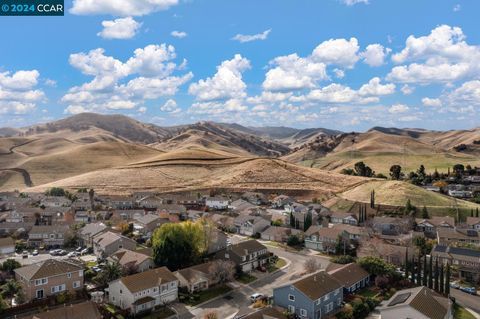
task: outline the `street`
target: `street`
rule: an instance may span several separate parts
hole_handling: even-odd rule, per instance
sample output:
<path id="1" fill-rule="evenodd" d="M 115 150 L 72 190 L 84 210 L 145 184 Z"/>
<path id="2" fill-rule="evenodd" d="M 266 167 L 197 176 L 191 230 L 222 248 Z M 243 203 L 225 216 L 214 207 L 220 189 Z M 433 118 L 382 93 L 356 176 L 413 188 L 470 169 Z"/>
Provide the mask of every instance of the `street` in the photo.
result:
<path id="1" fill-rule="evenodd" d="M 480 314 L 480 296 L 468 294 L 457 289 L 451 289 L 450 292 L 451 296 L 455 298 L 458 304 L 459 304 L 464 307 L 469 308 Z"/>

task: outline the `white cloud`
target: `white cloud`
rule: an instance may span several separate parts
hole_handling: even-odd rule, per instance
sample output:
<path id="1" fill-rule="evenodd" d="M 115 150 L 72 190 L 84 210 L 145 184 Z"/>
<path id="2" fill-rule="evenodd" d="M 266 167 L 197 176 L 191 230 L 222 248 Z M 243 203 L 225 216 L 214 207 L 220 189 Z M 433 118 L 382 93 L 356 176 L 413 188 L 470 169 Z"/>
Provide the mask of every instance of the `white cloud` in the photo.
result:
<path id="1" fill-rule="evenodd" d="M 342 70 L 337 68 L 336 67 L 333 71 L 336 77 L 340 79 L 341 79 L 345 76 L 345 72 Z"/>
<path id="2" fill-rule="evenodd" d="M 128 39 L 133 38 L 141 27 L 141 23 L 137 22 L 131 17 L 127 17 L 125 18 L 120 18 L 113 20 L 107 20 L 102 22 L 103 30 L 96 35 L 106 39 Z"/>
<path id="3" fill-rule="evenodd" d="M 138 110 L 139 113 L 143 114 L 147 112 L 147 108 L 143 106 L 141 107 L 139 107 Z"/>
<path id="4" fill-rule="evenodd" d="M 35 88 L 38 83 L 38 79 L 40 75 L 37 70 L 32 70 L 26 71 L 22 70 L 14 73 L 6 72 L 0 72 L 0 114 L 25 114 L 34 111 L 38 103 L 46 100 L 44 92 Z"/>
<path id="5" fill-rule="evenodd" d="M 416 115 L 406 115 L 408 116 L 403 116 L 398 118 L 398 121 L 403 122 L 410 122 L 419 121 L 420 119 L 420 117 Z"/>
<path id="6" fill-rule="evenodd" d="M 179 107 L 177 105 L 176 101 L 172 99 L 168 99 L 164 105 L 160 107 L 161 111 L 167 112 L 170 113 L 177 113 L 181 111 Z"/>
<path id="7" fill-rule="evenodd" d="M 301 102 L 307 101 L 314 102 L 337 103 L 352 103 L 365 104 L 369 103 L 378 102 L 378 97 L 374 96 L 363 96 L 359 94 L 359 92 L 341 84 L 334 83 L 320 89 L 315 89 L 311 91 L 305 96 L 300 97 L 296 98 L 296 97 L 291 98 L 292 101 Z"/>
<path id="8" fill-rule="evenodd" d="M 480 107 L 480 80 L 472 80 L 464 83 L 459 87 L 448 93 L 441 98 L 447 104 L 453 109 L 457 108 L 472 107 Z"/>
<path id="9" fill-rule="evenodd" d="M 368 83 L 363 85 L 359 90 L 359 94 L 363 96 L 374 96 L 389 95 L 394 93 L 395 91 L 395 85 L 390 83 L 388 84 L 382 85 L 380 82 L 380 78 L 376 77 L 373 77 Z"/>
<path id="10" fill-rule="evenodd" d="M 45 85 L 52 87 L 56 87 L 57 86 L 57 82 L 55 80 L 49 79 L 45 79 L 44 81 Z"/>
<path id="11" fill-rule="evenodd" d="M 342 39 L 332 39 L 325 41 L 316 47 L 313 51 L 311 57 L 313 61 L 336 65 L 348 68 L 352 68 L 358 60 L 359 58 L 357 54 L 359 49 L 358 40 L 352 37 L 350 40 Z"/>
<path id="12" fill-rule="evenodd" d="M 393 114 L 404 113 L 408 111 L 409 111 L 409 107 L 407 105 L 401 104 L 395 104 L 390 107 L 388 111 Z"/>
<path id="13" fill-rule="evenodd" d="M 271 29 L 267 29 L 269 30 L 266 30 L 261 33 L 250 35 L 238 34 L 233 37 L 232 40 L 235 40 L 240 42 L 243 43 L 260 40 L 266 40 L 271 31 Z"/>
<path id="14" fill-rule="evenodd" d="M 188 92 L 193 95 L 195 95 L 197 100 L 202 101 L 225 100 L 237 98 L 244 98 L 246 95 L 246 85 L 242 79 L 242 73 L 246 70 L 250 68 L 250 61 L 239 54 L 236 54 L 233 59 L 224 61 L 217 68 L 216 74 L 212 77 L 206 79 L 202 79 L 197 82 L 190 85 Z"/>
<path id="15" fill-rule="evenodd" d="M 342 0 L 340 1 L 348 6 L 351 6 L 362 3 L 365 4 L 369 4 L 369 0 Z"/>
<path id="16" fill-rule="evenodd" d="M 105 14 L 115 16 L 120 16 L 124 17 L 129 16 L 140 16 L 147 15 L 154 12 L 168 9 L 169 8 L 178 4 L 179 0 L 100 0 L 102 1 L 94 0 L 73 0 L 73 5 L 69 12 L 78 15 L 101 15 Z"/>
<path id="17" fill-rule="evenodd" d="M 176 30 L 171 32 L 171 36 L 178 38 L 185 38 L 187 35 L 187 33 L 182 31 L 176 31 Z"/>
<path id="18" fill-rule="evenodd" d="M 388 54 L 392 51 L 388 48 L 384 48 L 382 45 L 378 44 L 371 44 L 366 47 L 365 51 L 360 54 L 360 55 L 363 59 L 365 63 L 373 67 L 381 66 L 385 63 L 385 59 Z"/>
<path id="19" fill-rule="evenodd" d="M 295 54 L 290 54 L 292 55 L 277 57 L 270 63 L 275 66 L 266 73 L 266 77 L 262 85 L 265 90 L 272 91 L 279 91 L 296 90 L 316 87 L 316 81 L 329 79 L 326 73 L 326 65 L 322 63 L 311 62 L 308 58 L 302 58 Z"/>
<path id="20" fill-rule="evenodd" d="M 92 81 L 73 87 L 63 96 L 62 101 L 69 104 L 65 111 L 71 113 L 85 111 L 102 111 L 122 109 L 133 109 L 145 100 L 150 100 L 165 96 L 175 95 L 180 86 L 187 82 L 193 77 L 192 73 L 175 76 L 171 74 L 179 68 L 174 61 L 176 56 L 174 47 L 164 44 L 160 45 L 150 45 L 135 50 L 133 56 L 124 62 L 106 55 L 104 50 L 100 48 L 86 53 L 77 53 L 70 56 L 70 64 L 85 74 L 93 77 Z M 120 83 L 121 80 L 125 80 L 129 76 L 128 82 Z"/>
<path id="21" fill-rule="evenodd" d="M 404 95 L 409 95 L 413 93 L 415 89 L 414 87 L 410 86 L 407 84 L 406 84 L 402 86 L 401 90 Z"/>
<path id="22" fill-rule="evenodd" d="M 422 104 L 425 106 L 434 107 L 438 107 L 442 106 L 442 103 L 440 99 L 436 98 L 430 98 L 426 97 L 422 99 Z"/>
<path id="23" fill-rule="evenodd" d="M 453 11 L 456 12 L 460 11 L 461 9 L 461 5 L 460 4 L 456 4 L 453 8 Z"/>
<path id="24" fill-rule="evenodd" d="M 414 61 L 413 63 L 394 67 L 387 76 L 388 80 L 407 83 L 417 83 L 428 84 L 436 82 L 451 82 L 470 77 L 475 77 L 480 75 L 480 68 L 478 62 L 480 58 L 480 47 L 468 45 L 465 41 L 465 36 L 461 28 L 443 25 L 433 29 L 428 36 L 424 36 L 417 38 L 412 35 L 408 37 L 405 48 L 392 56 L 392 60 L 396 63 L 404 63 L 408 61 Z"/>

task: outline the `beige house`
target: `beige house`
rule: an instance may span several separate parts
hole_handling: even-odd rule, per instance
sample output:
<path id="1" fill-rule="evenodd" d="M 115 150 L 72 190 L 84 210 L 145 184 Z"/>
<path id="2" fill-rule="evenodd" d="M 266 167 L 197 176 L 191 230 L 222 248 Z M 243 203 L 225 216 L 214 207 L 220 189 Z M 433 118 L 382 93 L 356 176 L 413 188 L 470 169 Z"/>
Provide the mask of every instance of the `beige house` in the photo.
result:
<path id="1" fill-rule="evenodd" d="M 212 262 L 208 262 L 179 270 L 174 273 L 179 281 L 179 287 L 187 289 L 189 293 L 191 293 L 208 289 L 209 287 L 218 283 L 213 277 L 211 273 Z"/>
<path id="2" fill-rule="evenodd" d="M 397 319 L 404 318 L 427 319 L 449 319 L 453 318 L 452 301 L 449 299 L 440 295 L 427 287 L 421 286 L 416 288 L 401 290 L 394 294 L 388 301 L 384 302 L 382 306 L 378 308 L 380 311 L 382 319 Z"/>
<path id="3" fill-rule="evenodd" d="M 93 242 L 94 254 L 99 258 L 106 258 L 110 256 L 122 248 L 130 250 L 136 250 L 136 242 L 129 238 L 120 234 L 110 231 L 106 231 L 108 232 L 103 232 L 93 237 Z"/>
<path id="4" fill-rule="evenodd" d="M 134 251 L 132 251 L 125 249 L 120 249 L 107 259 L 111 261 L 117 262 L 123 267 L 130 267 L 138 272 L 143 272 L 150 269 L 154 268 L 154 263 L 152 258 L 148 255 Z"/>
<path id="5" fill-rule="evenodd" d="M 50 247 L 63 247 L 65 239 L 69 231 L 69 226 L 52 225 L 47 226 L 33 226 L 29 233 L 28 242 L 29 247 L 37 247 L 41 246 Z"/>
<path id="6" fill-rule="evenodd" d="M 84 284 L 84 278 L 83 274 L 84 270 L 84 265 L 71 261 L 50 259 L 45 261 L 15 269 L 15 278 L 20 284 L 25 295 L 26 300 L 30 301 L 34 299 L 42 299 L 52 295 L 67 291 L 72 293 L 83 288 Z"/>
<path id="7" fill-rule="evenodd" d="M 178 279 L 165 267 L 153 269 L 147 271 L 129 276 L 123 277 L 110 283 L 108 289 L 108 299 L 110 303 L 122 309 L 130 311 L 135 314 L 150 310 L 158 306 L 162 306 L 169 303 L 173 302 L 178 299 Z"/>
<path id="8" fill-rule="evenodd" d="M 14 240 L 10 237 L 5 237 L 7 238 L 0 238 L 0 255 L 6 255 L 13 254 L 15 251 L 15 244 Z"/>
<path id="9" fill-rule="evenodd" d="M 84 318 L 93 319 L 99 319 L 103 318 L 100 313 L 95 303 L 91 301 L 87 301 L 79 303 L 46 310 L 32 315 L 17 317 L 19 319 L 86 319 Z"/>

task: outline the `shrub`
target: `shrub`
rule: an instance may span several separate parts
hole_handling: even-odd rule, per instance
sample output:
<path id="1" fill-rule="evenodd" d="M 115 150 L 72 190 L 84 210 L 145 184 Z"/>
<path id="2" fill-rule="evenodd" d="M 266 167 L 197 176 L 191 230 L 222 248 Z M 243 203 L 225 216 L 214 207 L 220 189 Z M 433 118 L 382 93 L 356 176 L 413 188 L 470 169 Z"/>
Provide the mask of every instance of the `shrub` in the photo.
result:
<path id="1" fill-rule="evenodd" d="M 331 258 L 331 262 L 339 264 L 347 264 L 351 263 L 355 261 L 355 258 L 349 255 L 343 255 L 339 256 L 336 256 Z"/>

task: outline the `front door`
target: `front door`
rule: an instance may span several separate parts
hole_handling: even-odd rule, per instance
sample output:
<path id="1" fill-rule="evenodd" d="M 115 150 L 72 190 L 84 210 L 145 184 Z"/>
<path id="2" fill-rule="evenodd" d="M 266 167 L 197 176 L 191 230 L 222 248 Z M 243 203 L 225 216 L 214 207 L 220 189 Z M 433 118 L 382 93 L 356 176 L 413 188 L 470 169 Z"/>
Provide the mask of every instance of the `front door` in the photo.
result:
<path id="1" fill-rule="evenodd" d="M 43 299 L 44 297 L 44 290 L 42 289 L 38 290 L 36 292 L 36 298 L 39 299 Z"/>

